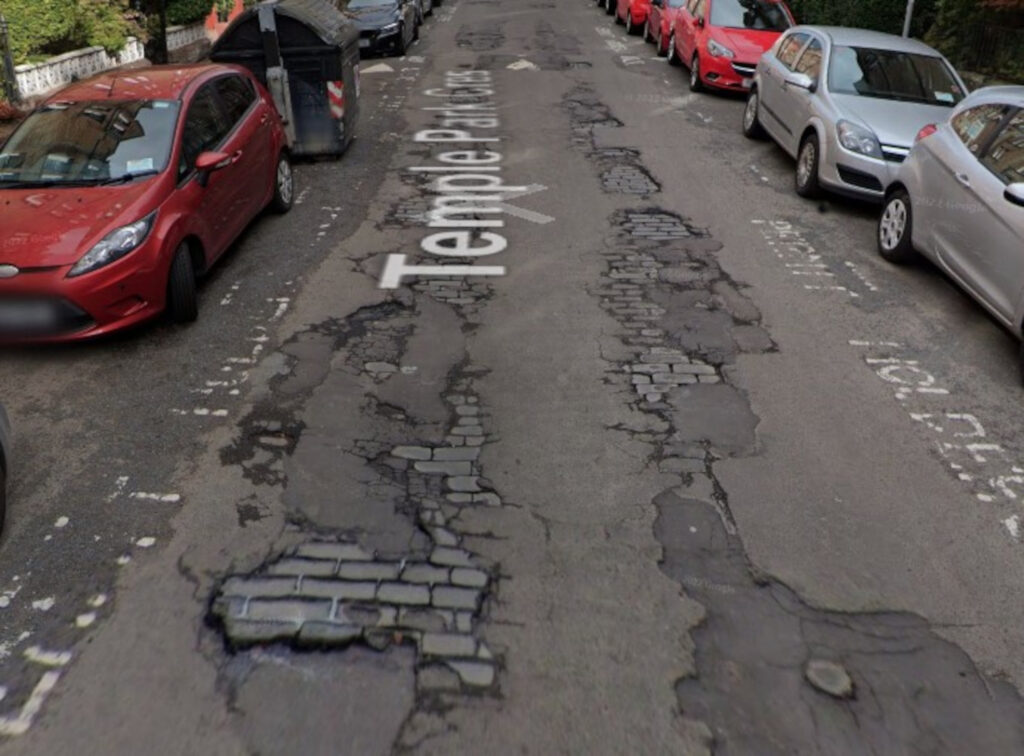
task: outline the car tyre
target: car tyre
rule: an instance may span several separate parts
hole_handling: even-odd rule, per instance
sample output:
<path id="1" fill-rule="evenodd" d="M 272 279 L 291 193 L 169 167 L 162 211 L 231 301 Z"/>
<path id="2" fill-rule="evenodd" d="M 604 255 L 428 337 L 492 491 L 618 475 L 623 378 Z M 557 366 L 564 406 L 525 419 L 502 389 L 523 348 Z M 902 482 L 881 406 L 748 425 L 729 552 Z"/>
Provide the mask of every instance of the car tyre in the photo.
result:
<path id="1" fill-rule="evenodd" d="M 910 198 L 906 190 L 899 188 L 891 193 L 886 199 L 878 224 L 877 244 L 880 256 L 888 262 L 896 264 L 906 264 L 913 261 L 916 256 L 912 241 L 913 222 Z"/>
<path id="2" fill-rule="evenodd" d="M 670 36 L 668 47 L 666 55 L 668 64 L 672 66 L 678 66 L 681 64 L 677 54 L 675 43 L 674 31 Z"/>
<path id="3" fill-rule="evenodd" d="M 176 323 L 186 323 L 195 321 L 198 315 L 197 282 L 190 249 L 187 242 L 183 242 L 177 249 L 169 271 L 167 291 L 167 310 L 171 320 Z"/>
<path id="4" fill-rule="evenodd" d="M 690 65 L 690 74 L 689 87 L 691 91 L 696 93 L 704 91 L 705 87 L 701 78 L 699 55 L 695 54 Z"/>
<path id="5" fill-rule="evenodd" d="M 412 42 L 417 42 L 420 38 L 420 28 L 423 22 L 421 17 L 414 25 L 413 33 L 412 38 Z"/>
<path id="6" fill-rule="evenodd" d="M 749 94 L 744 111 L 742 125 L 743 134 L 748 138 L 758 140 L 763 139 L 766 135 L 763 127 L 759 119 L 759 92 L 754 88 Z"/>
<path id="7" fill-rule="evenodd" d="M 605 0 L 605 10 L 606 14 L 611 15 L 615 15 L 616 22 L 618 22 L 616 7 L 617 0 Z"/>
<path id="8" fill-rule="evenodd" d="M 6 471 L 2 462 L 0 462 L 0 533 L 2 533 L 6 518 L 7 478 Z"/>
<path id="9" fill-rule="evenodd" d="M 651 43 L 654 41 L 650 29 L 650 24 L 649 18 L 644 24 L 642 31 L 642 40 L 646 43 Z"/>
<path id="10" fill-rule="evenodd" d="M 628 7 L 626 12 L 625 27 L 626 34 L 631 36 L 636 34 L 636 30 L 633 21 L 633 16 L 631 7 Z"/>
<path id="11" fill-rule="evenodd" d="M 280 152 L 275 172 L 275 183 L 274 194 L 270 205 L 273 212 L 280 214 L 286 213 L 292 208 L 294 200 L 294 176 L 289 157 L 285 152 Z"/>
<path id="12" fill-rule="evenodd" d="M 798 195 L 805 198 L 816 198 L 820 193 L 819 171 L 820 159 L 820 143 L 816 133 L 811 133 L 803 139 L 798 153 L 797 166 L 795 174 L 795 187 Z"/>

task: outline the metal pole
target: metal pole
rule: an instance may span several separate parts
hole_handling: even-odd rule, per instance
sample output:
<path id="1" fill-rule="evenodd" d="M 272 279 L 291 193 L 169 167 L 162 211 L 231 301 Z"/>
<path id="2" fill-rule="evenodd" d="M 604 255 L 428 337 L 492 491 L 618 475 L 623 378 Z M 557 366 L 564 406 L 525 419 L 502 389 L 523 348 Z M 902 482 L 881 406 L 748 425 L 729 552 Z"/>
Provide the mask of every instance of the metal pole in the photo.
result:
<path id="1" fill-rule="evenodd" d="M 908 0 L 902 36 L 905 37 L 909 37 L 914 8 L 915 0 Z"/>
<path id="2" fill-rule="evenodd" d="M 159 43 L 158 55 L 161 60 L 157 61 L 161 64 L 167 64 L 169 61 L 169 54 L 167 44 L 167 28 L 166 5 L 166 0 L 159 0 L 159 7 L 160 41 Z"/>
<path id="3" fill-rule="evenodd" d="M 2 64 L 3 68 L 2 76 L 3 86 L 3 94 L 11 104 L 16 104 L 19 100 L 16 74 L 14 66 L 8 33 L 8 26 L 5 17 L 0 13 L 0 50 L 3 56 Z"/>

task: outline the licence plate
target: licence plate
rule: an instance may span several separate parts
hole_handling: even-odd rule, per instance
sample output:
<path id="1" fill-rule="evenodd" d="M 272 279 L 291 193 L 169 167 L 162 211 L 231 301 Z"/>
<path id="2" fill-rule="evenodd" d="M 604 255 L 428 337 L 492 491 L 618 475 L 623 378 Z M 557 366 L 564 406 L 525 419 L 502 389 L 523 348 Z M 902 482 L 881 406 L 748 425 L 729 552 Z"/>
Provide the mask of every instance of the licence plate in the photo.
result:
<path id="1" fill-rule="evenodd" d="M 743 78 L 741 81 L 742 86 L 747 89 L 751 88 L 753 82 L 752 78 Z"/>
<path id="2" fill-rule="evenodd" d="M 370 45 L 370 41 L 367 39 L 360 39 L 359 42 L 359 47 L 362 48 L 368 48 Z"/>
<path id="3" fill-rule="evenodd" d="M 52 303 L 47 301 L 31 301 L 4 300 L 0 302 L 0 329 L 7 332 L 32 331 L 54 327 L 57 323 L 58 318 L 56 310 Z"/>

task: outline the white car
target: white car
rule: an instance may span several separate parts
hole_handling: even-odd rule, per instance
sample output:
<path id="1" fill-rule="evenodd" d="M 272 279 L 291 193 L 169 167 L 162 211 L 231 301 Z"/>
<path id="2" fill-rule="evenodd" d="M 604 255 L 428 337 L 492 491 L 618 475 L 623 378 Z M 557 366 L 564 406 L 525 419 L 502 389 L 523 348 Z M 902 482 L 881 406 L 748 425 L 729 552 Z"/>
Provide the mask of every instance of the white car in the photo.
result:
<path id="1" fill-rule="evenodd" d="M 1024 334 L 1024 86 L 983 88 L 967 97 L 944 123 L 923 127 L 911 152 L 888 189 L 878 227 L 878 250 L 883 258 L 899 264 L 913 259 L 916 250 L 932 261 L 1019 338 Z M 1024 348 L 1020 363 L 1024 370 Z"/>

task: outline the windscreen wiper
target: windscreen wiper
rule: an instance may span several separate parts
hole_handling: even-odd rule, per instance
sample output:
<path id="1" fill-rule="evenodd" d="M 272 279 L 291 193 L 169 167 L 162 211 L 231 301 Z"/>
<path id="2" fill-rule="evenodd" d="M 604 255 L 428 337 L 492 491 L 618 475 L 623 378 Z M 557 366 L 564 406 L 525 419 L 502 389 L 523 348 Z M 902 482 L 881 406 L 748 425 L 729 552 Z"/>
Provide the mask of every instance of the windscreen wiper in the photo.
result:
<path id="1" fill-rule="evenodd" d="M 146 170 L 137 172 L 123 174 L 119 176 L 98 181 L 98 185 L 109 185 L 127 183 L 136 179 L 155 175 L 160 172 L 156 170 Z"/>

